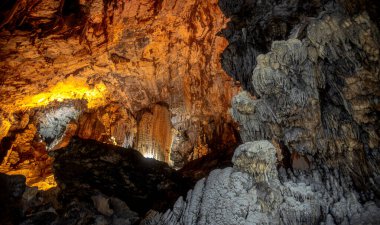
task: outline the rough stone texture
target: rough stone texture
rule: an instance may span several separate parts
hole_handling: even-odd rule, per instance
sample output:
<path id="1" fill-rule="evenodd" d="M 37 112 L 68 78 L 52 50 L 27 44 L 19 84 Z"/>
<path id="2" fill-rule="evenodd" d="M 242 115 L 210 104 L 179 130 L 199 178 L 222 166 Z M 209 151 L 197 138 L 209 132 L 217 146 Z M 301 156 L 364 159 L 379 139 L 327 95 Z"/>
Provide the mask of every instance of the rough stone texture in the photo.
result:
<path id="1" fill-rule="evenodd" d="M 87 139 L 93 139 L 104 142 L 124 147 L 131 147 L 133 146 L 137 131 L 137 124 L 136 120 L 130 111 L 124 107 L 120 104 L 111 104 L 105 107 L 98 108 L 95 112 L 89 113 L 84 113 L 79 117 L 78 122 L 78 126 L 77 135 L 82 138 Z"/>
<path id="2" fill-rule="evenodd" d="M 270 142 L 266 141 L 260 142 L 248 142 L 240 146 L 235 151 L 232 161 L 233 163 L 239 170 L 249 172 L 247 173 L 253 174 L 256 180 L 254 181 L 259 182 L 264 181 L 269 182 L 269 180 L 276 179 L 277 175 L 276 167 L 275 148 Z"/>
<path id="3" fill-rule="evenodd" d="M 136 224 L 147 211 L 152 209 L 164 212 L 180 196 L 184 195 L 192 183 L 187 179 L 182 178 L 178 172 L 171 168 L 165 163 L 157 160 L 144 158 L 138 151 L 106 144 L 92 140 L 86 140 L 74 137 L 67 147 L 49 152 L 55 159 L 53 165 L 57 186 L 44 191 L 39 190 L 35 187 L 25 187 L 25 176 L 11 176 L 4 175 L 8 180 L 1 187 L 3 191 L 0 200 L 7 201 L 11 200 L 16 204 L 3 210 L 13 209 L 17 223 L 11 221 L 9 224 L 37 225 L 48 224 L 58 225 L 63 224 L 76 224 L 80 225 L 91 224 L 129 225 Z M 0 219 L 9 219 L 4 214 Z M 1 173 L 0 182 L 2 182 L 3 177 Z M 12 198 L 17 197 L 17 202 Z M 19 183 L 13 182 L 14 179 Z M 19 180 L 13 178 L 20 178 Z"/>
<path id="4" fill-rule="evenodd" d="M 357 180 L 355 184 L 364 188 L 368 187 L 371 177 L 376 179 L 379 170 L 378 166 L 379 132 L 379 104 L 377 100 L 380 96 L 379 63 L 379 33 L 366 14 L 360 14 L 353 18 L 349 18 L 337 13 L 324 13 L 319 19 L 312 22 L 306 27 L 306 36 L 303 40 L 295 39 L 290 39 L 286 41 L 274 41 L 270 52 L 257 58 L 257 66 L 253 72 L 252 81 L 259 99 L 253 99 L 246 91 L 234 97 L 232 114 L 242 125 L 241 133 L 244 141 L 257 140 L 271 138 L 284 144 L 288 151 L 296 152 L 313 161 L 317 166 L 325 161 L 341 165 L 343 170 L 352 171 L 351 175 L 357 177 L 364 177 L 364 184 Z M 379 193 L 378 187 L 375 192 Z"/>
<path id="5" fill-rule="evenodd" d="M 153 198 L 151 206 L 143 199 L 124 194 L 141 195 L 155 193 L 161 186 L 154 182 L 142 185 L 143 175 L 134 180 L 124 176 L 125 171 L 117 156 L 103 151 L 100 161 L 96 156 L 88 159 L 79 152 L 66 152 L 68 158 L 55 165 L 63 165 L 63 170 L 56 170 L 58 183 L 62 183 L 65 209 L 64 223 L 95 224 L 122 223 L 123 219 L 110 217 L 115 213 L 110 195 L 116 195 L 118 199 L 145 205 L 128 205 L 134 210 L 143 213 L 152 208 L 141 223 L 148 224 L 379 224 L 379 199 L 380 195 L 379 114 L 380 83 L 379 78 L 379 38 L 377 5 L 372 0 L 313 0 L 309 1 L 283 0 L 258 1 L 250 0 L 220 0 L 219 5 L 224 13 L 231 18 L 226 28 L 218 34 L 230 41 L 221 58 L 223 69 L 246 89 L 233 99 L 231 113 L 240 125 L 241 137 L 245 143 L 237 149 L 233 158 L 234 167 L 215 170 L 206 178 L 200 180 L 185 198 L 181 196 L 170 210 L 159 212 L 169 205 L 156 205 L 163 200 Z M 9 141 L 16 144 L 4 156 L 4 168 L 19 169 L 28 164 L 24 154 L 36 153 L 34 144 L 29 144 L 41 126 L 35 122 L 42 112 L 52 112 L 76 103 L 83 113 L 79 118 L 78 133 L 104 142 L 131 145 L 133 136 L 145 141 L 140 146 L 165 150 L 171 139 L 173 148 L 169 157 L 178 165 L 208 153 L 209 141 L 223 133 L 232 134 L 227 116 L 221 116 L 234 89 L 230 81 L 217 75 L 220 71 L 217 54 L 225 43 L 215 36 L 224 21 L 216 8 L 216 1 L 129 1 L 121 5 L 118 1 L 95 1 L 74 2 L 58 6 L 47 1 L 38 2 L 38 7 L 27 7 L 27 2 L 19 1 L 6 7 L 0 44 L 6 50 L 1 54 L 3 75 L 0 93 L 4 94 L 0 130 L 11 134 L 0 134 L 3 139 L 1 146 L 9 146 Z M 26 222 L 55 220 L 55 212 L 46 211 Z M 128 222 L 135 221 L 135 214 L 123 206 L 125 215 L 130 215 Z M 68 125 L 63 133 L 69 136 L 77 132 Z M 45 16 L 43 20 L 35 19 L 39 9 Z M 163 126 L 164 133 L 157 135 L 157 126 Z M 117 111 L 109 105 L 115 103 L 122 105 Z M 220 138 L 222 145 L 235 139 Z M 131 187 L 121 182 L 125 180 L 133 181 Z M 44 84 L 45 74 L 53 78 Z M 126 127 L 131 128 L 130 135 L 122 131 Z M 23 114 L 23 108 L 35 108 Z M 50 10 L 59 12 L 56 19 Z M 111 117 L 125 111 L 122 117 Z M 62 122 L 67 123 L 66 117 L 61 117 Z M 116 184 L 104 186 L 97 183 Z M 141 171 L 133 167 L 131 171 Z"/>
<path id="6" fill-rule="evenodd" d="M 256 65 L 256 59 L 257 55 L 268 52 L 272 46 L 272 42 L 276 40 L 286 40 L 290 34 L 302 35 L 306 24 L 312 19 L 318 16 L 320 12 L 330 9 L 347 13 L 353 15 L 363 11 L 367 11 L 372 19 L 379 27 L 380 23 L 378 10 L 379 10 L 376 0 L 309 0 L 305 1 L 297 0 L 268 0 L 264 1 L 246 0 L 220 0 L 219 5 L 224 14 L 232 19 L 228 23 L 226 28 L 219 33 L 229 41 L 229 45 L 224 51 L 221 59 L 222 65 L 226 72 L 236 80 L 239 81 L 244 88 L 254 94 L 254 88 L 252 84 L 252 73 Z"/>
<path id="7" fill-rule="evenodd" d="M 231 22 L 222 33 L 231 43 L 222 56 L 223 66 L 229 74 L 239 81 L 246 90 L 234 97 L 231 112 L 240 125 L 240 132 L 244 144 L 237 149 L 233 158 L 234 167 L 212 171 L 208 178 L 199 181 L 185 199 L 179 198 L 172 208 L 164 213 L 150 211 L 142 224 L 368 224 L 379 224 L 379 170 L 379 99 L 380 95 L 379 64 L 379 46 L 378 15 L 368 8 L 370 1 L 280 1 L 220 0 L 219 4 L 226 15 L 231 16 Z"/>
<path id="8" fill-rule="evenodd" d="M 171 164 L 170 152 L 172 145 L 173 139 L 171 123 L 170 118 L 170 113 L 167 107 L 159 105 L 155 105 L 151 111 L 151 112 L 144 112 L 138 125 L 138 137 L 136 143 L 136 149 L 144 149 L 141 152 L 145 157 L 154 158 Z"/>
<path id="9" fill-rule="evenodd" d="M 152 151 L 142 146 L 158 146 L 157 141 L 161 145 L 156 154 L 179 169 L 187 162 L 198 158 L 231 142 L 237 143 L 239 138 L 234 136 L 235 125 L 227 112 L 233 95 L 237 92 L 238 88 L 222 69 L 219 60 L 219 55 L 227 44 L 225 39 L 216 35 L 225 23 L 226 19 L 218 8 L 217 1 L 137 0 L 129 1 L 77 0 L 10 1 L 6 0 L 1 2 L 0 18 L 0 102 L 0 138 L 5 137 L 11 139 L 17 134 L 26 132 L 25 123 L 40 129 L 32 139 L 30 145 L 45 139 L 40 137 L 39 131 L 47 131 L 56 124 L 68 124 L 65 128 L 57 127 L 48 136 L 54 135 L 54 140 L 47 140 L 48 148 L 52 150 L 65 146 L 72 135 L 83 137 L 121 146 L 132 146 L 143 152 Z M 146 123 L 146 113 L 155 111 L 156 105 L 165 106 L 167 110 L 159 110 L 165 114 L 155 116 L 165 118 L 166 133 L 158 135 L 154 132 L 142 134 L 146 131 L 154 129 L 154 124 Z M 54 117 L 59 121 L 44 119 L 42 114 L 50 112 L 54 114 L 65 108 L 74 106 L 79 112 L 78 119 L 63 123 L 63 117 Z M 42 164 L 24 153 L 21 158 L 37 164 Z M 148 136 L 139 139 L 139 134 Z M 46 122 L 40 126 L 41 120 Z M 30 170 L 36 167 L 31 165 Z"/>
<path id="10" fill-rule="evenodd" d="M 63 107 L 51 112 L 47 112 L 43 117 L 39 123 L 39 127 L 38 132 L 42 138 L 46 142 L 51 142 L 50 145 L 55 147 L 60 138 L 64 136 L 63 134 L 68 126 L 69 122 L 77 119 L 79 115 L 79 111 L 72 107 Z"/>
<path id="11" fill-rule="evenodd" d="M 49 189 L 48 191 L 38 191 L 40 190 L 30 188 L 26 190 L 23 196 L 24 217 L 20 218 L 21 224 L 24 225 L 48 225 L 52 224 L 56 225 L 61 224 L 101 224 L 124 225 L 130 225 L 135 223 L 139 219 L 139 215 L 135 212 L 131 211 L 125 202 L 115 197 L 109 197 L 100 193 L 100 192 L 88 199 L 82 199 L 74 198 L 70 199 L 68 204 L 60 204 L 61 201 L 59 197 L 60 192 L 58 188 Z"/>
<path id="12" fill-rule="evenodd" d="M 275 147 L 268 141 L 258 141 L 254 142 L 248 142 L 238 147 L 234 156 L 235 166 L 212 171 L 208 177 L 197 182 L 193 190 L 189 191 L 185 200 L 181 196 L 171 209 L 164 213 L 159 213 L 151 210 L 141 224 L 145 225 L 162 224 L 184 224 L 188 225 L 195 224 L 235 225 L 250 224 L 379 224 L 380 218 L 377 212 L 380 208 L 373 201 L 359 202 L 359 195 L 354 189 L 349 180 L 341 180 L 346 178 L 339 175 L 338 171 L 332 174 L 326 174 L 328 178 L 321 177 L 317 169 L 313 172 L 295 175 L 289 173 L 291 177 L 283 182 L 279 178 L 283 176 L 278 174 L 276 167 Z M 272 171 L 269 177 L 268 171 Z M 261 179 L 266 177 L 271 179 Z"/>

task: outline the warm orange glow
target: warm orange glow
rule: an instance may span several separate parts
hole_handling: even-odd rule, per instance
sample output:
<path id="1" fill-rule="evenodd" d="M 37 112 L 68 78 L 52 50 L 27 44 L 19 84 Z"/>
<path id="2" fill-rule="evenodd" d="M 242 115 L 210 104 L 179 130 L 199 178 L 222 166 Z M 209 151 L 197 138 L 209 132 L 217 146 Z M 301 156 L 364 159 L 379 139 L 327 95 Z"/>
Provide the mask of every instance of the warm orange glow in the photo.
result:
<path id="1" fill-rule="evenodd" d="M 42 178 L 38 178 L 38 180 L 36 180 L 35 176 L 34 178 L 30 178 L 30 174 L 34 172 L 33 171 L 29 169 L 17 169 L 19 170 L 5 171 L 0 171 L 5 173 L 8 175 L 22 175 L 26 177 L 26 184 L 31 187 L 36 187 L 40 190 L 41 190 L 45 191 L 57 186 L 57 184 L 55 180 L 54 175 L 50 175 Z"/>
<path id="2" fill-rule="evenodd" d="M 41 190 L 45 191 L 50 189 L 54 187 L 57 187 L 57 184 L 55 180 L 54 175 L 51 175 L 47 177 L 46 176 L 44 180 L 31 184 L 32 187 L 36 187 L 40 190 Z"/>
<path id="3" fill-rule="evenodd" d="M 171 148 L 173 140 L 173 135 L 171 127 L 170 114 L 169 110 L 165 107 L 160 105 L 155 105 L 152 110 L 152 113 L 148 112 L 144 113 L 139 123 L 138 131 L 137 144 L 135 145 L 136 149 L 142 153 L 146 158 L 154 158 L 158 160 L 167 162 L 170 166 L 172 163 L 170 156 Z"/>
<path id="4" fill-rule="evenodd" d="M 0 140 L 7 135 L 9 128 L 10 130 L 11 124 L 10 122 L 6 120 L 2 120 L 1 122 L 0 120 Z"/>
<path id="5" fill-rule="evenodd" d="M 16 106 L 25 109 L 43 106 L 47 105 L 51 102 L 56 101 L 60 102 L 66 99 L 82 99 L 87 100 L 89 108 L 95 108 L 105 104 L 105 100 L 106 86 L 101 82 L 96 84 L 94 88 L 90 88 L 85 79 L 79 78 L 69 77 L 69 78 L 56 84 L 56 85 L 46 92 L 43 92 L 33 96 L 28 96 L 20 101 L 16 102 Z"/>
<path id="6" fill-rule="evenodd" d="M 50 103 L 55 101 L 59 102 L 70 99 L 74 99 L 87 100 L 87 108 L 95 108 L 104 105 L 106 100 L 105 96 L 107 92 L 106 86 L 101 82 L 91 87 L 87 83 L 85 78 L 70 77 L 60 82 L 59 82 L 54 86 L 38 94 L 24 97 L 23 99 L 16 101 L 14 105 L 6 107 L 11 111 L 14 111 L 46 106 Z M 0 171 L 9 175 L 17 175 L 15 174 L 23 175 L 27 178 L 26 183 L 29 186 L 36 187 L 40 190 L 47 190 L 57 186 L 53 175 L 45 176 L 39 175 L 37 169 L 30 167 L 21 167 L 17 169 L 11 169 L 8 165 L 3 163 L 0 168 Z M 12 124 L 7 120 L 0 120 L 0 140 L 6 135 Z M 7 158 L 4 162 L 8 162 Z M 9 157 L 9 153 L 7 157 Z"/>

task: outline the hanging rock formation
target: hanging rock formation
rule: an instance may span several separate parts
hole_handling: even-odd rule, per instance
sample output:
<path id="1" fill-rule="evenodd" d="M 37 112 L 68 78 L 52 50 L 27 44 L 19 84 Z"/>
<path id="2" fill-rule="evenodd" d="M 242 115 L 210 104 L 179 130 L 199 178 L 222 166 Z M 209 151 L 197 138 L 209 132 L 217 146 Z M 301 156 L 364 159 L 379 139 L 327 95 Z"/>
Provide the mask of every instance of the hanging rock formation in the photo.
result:
<path id="1" fill-rule="evenodd" d="M 380 96 L 379 63 L 379 34 L 377 29 L 366 14 L 360 14 L 353 18 L 346 17 L 339 13 L 326 13 L 312 22 L 305 28 L 305 38 L 301 40 L 292 38 L 286 41 L 274 41 L 270 53 L 257 57 L 257 65 L 253 72 L 252 81 L 258 99 L 253 99 L 246 91 L 234 97 L 232 115 L 240 122 L 243 141 L 270 139 L 283 144 L 285 148 L 293 154 L 298 154 L 317 167 L 322 164 L 337 167 L 351 174 L 357 186 L 363 188 L 369 187 L 372 179 L 376 177 L 379 170 L 378 166 L 379 132 L 379 104 L 377 100 Z M 378 187 L 374 191 L 379 193 Z"/>
<path id="2" fill-rule="evenodd" d="M 380 42 L 378 5 L 372 0 L 312 0 L 308 1 L 288 0 L 257 1 L 253 0 L 187 1 L 163 0 L 99 1 L 44 1 L 39 2 L 5 1 L 1 12 L 0 41 L 1 100 L 1 172 L 26 175 L 28 185 L 58 187 L 37 193 L 47 196 L 54 195 L 54 190 L 60 190 L 61 199 L 52 197 L 48 205 L 27 201 L 30 212 L 23 224 L 34 224 L 39 221 L 85 224 L 110 224 L 175 225 L 326 224 L 380 224 L 380 129 Z M 225 113 L 232 100 L 231 116 L 236 120 L 243 143 L 235 150 L 230 167 L 212 170 L 208 177 L 200 179 L 184 197 L 187 181 L 163 162 L 144 159 L 140 153 L 92 141 L 72 139 L 73 135 L 121 146 L 134 146 L 144 154 L 170 163 L 177 168 L 192 160 L 179 172 L 186 177 L 198 178 L 219 165 L 212 157 L 221 155 L 210 149 L 224 151 L 237 143 L 233 122 Z M 57 184 L 49 182 L 53 162 Z M 27 187 L 25 197 L 37 195 Z M 224 76 L 222 68 L 236 81 Z M 47 156 L 46 146 L 55 161 Z M 239 84 L 245 89 L 237 94 Z M 33 211 L 33 204 L 40 206 Z M 228 22 L 221 13 L 230 18 Z"/>
<path id="3" fill-rule="evenodd" d="M 136 149 L 140 149 L 143 155 L 150 158 L 154 158 L 162 161 L 170 163 L 170 152 L 172 145 L 172 134 L 170 117 L 170 113 L 167 108 L 167 107 L 159 105 L 154 105 L 152 112 L 146 112 L 143 114 L 138 126 L 138 134 L 137 145 Z"/>

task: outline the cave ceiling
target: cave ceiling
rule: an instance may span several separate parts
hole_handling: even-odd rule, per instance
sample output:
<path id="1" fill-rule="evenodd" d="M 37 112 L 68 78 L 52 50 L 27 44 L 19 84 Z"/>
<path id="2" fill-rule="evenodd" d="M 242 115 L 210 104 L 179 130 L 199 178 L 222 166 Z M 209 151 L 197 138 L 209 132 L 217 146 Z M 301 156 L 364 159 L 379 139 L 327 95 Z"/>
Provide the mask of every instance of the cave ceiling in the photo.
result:
<path id="1" fill-rule="evenodd" d="M 47 152 L 65 146 L 73 135 L 126 147 L 135 147 L 145 155 L 165 161 L 178 168 L 187 162 L 207 154 L 219 145 L 232 146 L 239 141 L 235 133 L 235 126 L 228 112 L 232 97 L 239 90 L 239 86 L 223 70 L 220 63 L 220 55 L 229 43 L 217 33 L 225 26 L 227 19 L 218 7 L 218 1 L 134 0 L 130 1 L 88 0 L 59 0 L 21 1 L 5 1 L 1 2 L 0 45 L 0 114 L 3 162 L 0 169 L 4 172 L 20 173 L 31 179 L 49 174 Z"/>

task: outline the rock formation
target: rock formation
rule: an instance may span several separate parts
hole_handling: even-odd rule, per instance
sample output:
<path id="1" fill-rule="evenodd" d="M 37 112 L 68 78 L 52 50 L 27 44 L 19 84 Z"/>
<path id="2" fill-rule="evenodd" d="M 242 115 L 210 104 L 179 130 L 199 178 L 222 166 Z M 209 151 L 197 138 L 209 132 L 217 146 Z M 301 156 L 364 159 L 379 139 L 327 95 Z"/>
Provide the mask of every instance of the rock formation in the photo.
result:
<path id="1" fill-rule="evenodd" d="M 108 196 L 113 196 L 129 203 L 129 207 L 136 212 L 143 213 L 152 208 L 164 209 L 180 195 L 186 192 L 186 187 L 189 182 L 184 179 L 164 162 L 144 158 L 142 154 L 135 150 L 104 144 L 91 140 L 84 140 L 74 137 L 67 147 L 51 152 L 54 159 L 53 168 L 58 187 L 62 188 L 62 198 L 70 200 L 74 198 L 85 199 L 89 199 L 98 192 Z"/>
<path id="2" fill-rule="evenodd" d="M 234 97 L 231 112 L 239 124 L 241 137 L 244 143 L 236 149 L 233 159 L 234 166 L 212 171 L 208 177 L 199 181 L 185 198 L 179 198 L 172 208 L 165 212 L 150 211 L 142 224 L 339 224 L 380 224 L 379 207 L 379 159 L 379 100 L 380 94 L 379 65 L 379 51 L 380 43 L 377 16 L 371 9 L 365 10 L 368 2 L 364 1 L 359 5 L 352 1 L 237 1 L 221 0 L 219 4 L 226 15 L 231 17 L 228 28 L 221 32 L 230 42 L 222 57 L 223 66 L 230 75 L 241 83 L 245 90 Z"/>
<path id="3" fill-rule="evenodd" d="M 309 173 L 288 173 L 283 169 L 278 173 L 276 163 L 276 148 L 268 141 L 256 141 L 245 143 L 237 148 L 233 159 L 234 167 L 225 168 L 212 171 L 208 177 L 197 182 L 193 190 L 188 192 L 186 199 L 180 197 L 171 209 L 162 214 L 151 210 L 141 224 L 145 225 L 170 224 L 219 224 L 231 225 L 250 224 L 375 224 L 380 223 L 380 217 L 377 213 L 380 209 L 374 201 L 360 202 L 360 196 L 354 189 L 350 180 L 340 174 L 339 170 L 335 170 L 332 174 L 326 173 L 321 176 L 322 169 L 317 169 Z M 286 175 L 291 176 L 286 179 Z"/>
<path id="4" fill-rule="evenodd" d="M 53 165 L 54 173 L 58 186 L 45 191 L 40 191 L 35 187 L 25 187 L 25 176 L 11 176 L 0 174 L 0 181 L 4 190 L 0 199 L 1 207 L 9 205 L 3 209 L 1 219 L 7 219 L 6 214 L 14 216 L 18 223 L 14 221 L 8 224 L 28 224 L 32 225 L 51 224 L 136 224 L 147 211 L 152 209 L 162 211 L 168 208 L 180 196 L 184 195 L 192 183 L 187 179 L 182 178 L 180 174 L 163 162 L 152 159 L 144 158 L 141 153 L 133 149 L 128 149 L 91 140 L 86 140 L 74 137 L 66 147 L 49 153 L 55 158 Z M 15 210 L 11 215 L 9 210 Z"/>
<path id="5" fill-rule="evenodd" d="M 380 23 L 377 3 L 373 0 L 273 0 L 263 1 L 249 0 L 189 1 L 161 0 L 101 1 L 75 0 L 7 1 L 2 2 L 0 29 L 1 62 L 0 153 L 2 160 L 0 172 L 26 175 L 27 185 L 38 186 L 42 191 L 27 187 L 23 197 L 23 224 L 38 224 L 42 221 L 59 224 L 82 224 L 203 225 L 300 224 L 380 224 L 380 117 Z M 226 161 L 239 139 L 232 118 L 237 122 L 242 144 L 233 152 L 232 163 Z M 20 207 L 20 196 L 11 198 L 7 189 L 1 199 Z M 143 158 L 141 154 L 161 160 L 180 170 L 175 171 L 163 162 Z M 200 178 L 191 191 L 184 194 L 193 181 Z M 72 138 L 76 136 L 114 145 Z M 121 147 L 136 147 L 141 153 Z M 231 117 L 226 113 L 231 101 Z M 57 184 L 52 178 L 52 164 Z M 3 221 L 13 221 L 12 216 Z M 5 187 L 11 186 L 7 180 Z"/>
<path id="6" fill-rule="evenodd" d="M 235 147 L 239 140 L 235 133 L 236 127 L 228 112 L 232 97 L 238 90 L 232 79 L 225 74 L 219 62 L 219 56 L 228 42 L 217 34 L 225 24 L 226 20 L 218 6 L 217 1 L 137 0 L 128 1 L 76 0 L 11 1 L 6 0 L 0 3 L 0 85 L 0 138 L 10 145 L 1 149 L 2 154 L 12 156 L 4 158 L 0 172 L 25 174 L 29 185 L 39 185 L 36 178 L 50 176 L 39 171 L 49 170 L 51 162 L 47 161 L 47 152 L 42 149 L 53 150 L 65 146 L 73 135 L 125 147 L 134 147 L 148 156 L 153 156 L 172 164 L 175 168 L 180 168 L 186 163 L 214 151 L 223 151 L 224 146 Z"/>
<path id="7" fill-rule="evenodd" d="M 306 162 L 304 169 L 308 170 L 323 165 L 333 168 L 338 168 L 343 173 L 347 173 L 353 178 L 355 185 L 366 193 L 367 189 L 379 194 L 378 184 L 370 180 L 376 179 L 379 170 L 377 153 L 379 148 L 379 104 L 377 100 L 380 96 L 379 63 L 379 34 L 376 25 L 372 23 L 367 14 L 363 13 L 351 18 L 341 13 L 328 11 L 321 13 L 320 17 L 309 22 L 305 27 L 303 38 L 294 36 L 286 41 L 274 41 L 269 53 L 257 56 L 257 65 L 252 74 L 252 85 L 257 94 L 254 100 L 246 91 L 234 97 L 232 115 L 240 122 L 243 141 L 250 141 L 264 139 L 270 139 L 282 146 L 282 151 L 289 151 L 292 157 L 296 156 Z M 297 167 L 297 160 L 293 160 L 293 167 Z"/>

